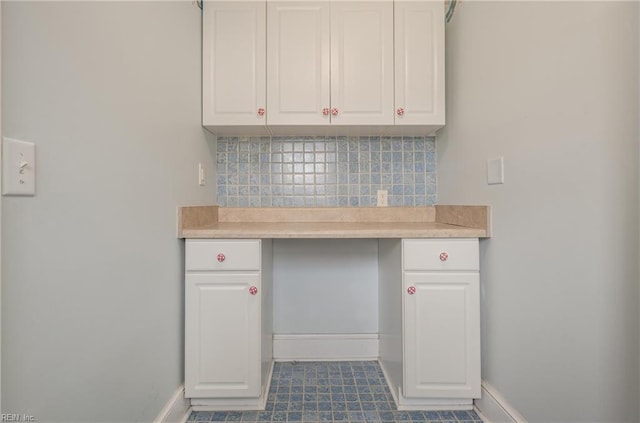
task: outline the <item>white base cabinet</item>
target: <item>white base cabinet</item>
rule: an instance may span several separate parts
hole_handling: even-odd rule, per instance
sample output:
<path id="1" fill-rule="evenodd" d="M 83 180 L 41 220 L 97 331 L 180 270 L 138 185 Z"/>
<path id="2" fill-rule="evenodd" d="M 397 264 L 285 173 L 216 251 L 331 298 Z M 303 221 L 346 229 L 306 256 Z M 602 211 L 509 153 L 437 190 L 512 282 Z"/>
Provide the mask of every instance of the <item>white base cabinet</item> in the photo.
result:
<path id="1" fill-rule="evenodd" d="M 479 246 L 478 239 L 380 239 L 378 243 L 379 360 L 399 410 L 471 409 L 475 398 L 480 398 L 480 343 Z M 272 240 L 215 240 L 187 239 L 185 251 L 185 397 L 190 398 L 193 410 L 242 409 L 264 410 L 273 362 L 273 317 Z"/>
<path id="2" fill-rule="evenodd" d="M 479 285 L 478 276 L 460 273 L 444 274 L 414 273 L 406 273 L 404 278 L 405 290 L 416 293 L 405 296 L 404 309 L 404 329 L 405 373 L 404 393 L 405 397 L 426 398 L 471 398 L 479 396 L 480 377 L 479 366 Z"/>
<path id="3" fill-rule="evenodd" d="M 257 397 L 260 393 L 260 357 L 259 353 L 260 327 L 258 296 L 248 293 L 252 286 L 260 290 L 260 276 L 256 273 L 238 273 L 236 274 L 193 274 L 188 276 L 186 283 L 186 301 L 189 312 L 186 317 L 187 338 L 193 348 L 189 348 L 186 367 L 188 384 L 186 389 L 188 397 Z"/>
<path id="4" fill-rule="evenodd" d="M 470 408 L 474 398 L 480 398 L 480 337 L 479 260 L 477 239 L 406 239 L 404 240 L 380 240 L 379 248 L 380 264 L 380 361 L 399 408 L 404 409 Z M 401 288 L 395 279 L 400 273 L 402 277 Z"/>
<path id="5" fill-rule="evenodd" d="M 216 408 L 263 408 L 272 364 L 271 251 L 270 240 L 186 240 L 185 309 L 185 397 L 191 398 L 193 407 L 202 406 L 208 409 Z"/>

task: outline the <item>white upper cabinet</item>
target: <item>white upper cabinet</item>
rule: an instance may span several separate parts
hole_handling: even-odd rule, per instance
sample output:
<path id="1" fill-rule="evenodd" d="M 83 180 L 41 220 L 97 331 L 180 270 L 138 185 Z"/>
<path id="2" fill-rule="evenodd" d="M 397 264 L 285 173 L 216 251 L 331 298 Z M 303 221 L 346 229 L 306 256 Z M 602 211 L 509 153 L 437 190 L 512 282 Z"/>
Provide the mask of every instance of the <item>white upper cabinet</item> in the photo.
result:
<path id="1" fill-rule="evenodd" d="M 268 1 L 267 29 L 267 47 L 268 125 L 275 125 L 376 125 L 393 124 L 393 3 L 389 1 L 334 2 Z"/>
<path id="2" fill-rule="evenodd" d="M 203 11 L 203 125 L 207 127 L 243 125 L 255 127 L 253 133 L 267 132 L 265 127 L 266 121 L 266 1 L 228 1 L 205 1 Z"/>
<path id="3" fill-rule="evenodd" d="M 331 3 L 331 122 L 338 125 L 390 125 L 394 124 L 393 105 L 393 1 L 371 1 L 349 2 L 336 1 Z"/>
<path id="4" fill-rule="evenodd" d="M 218 135 L 271 133 L 305 135 L 327 134 L 394 135 L 428 135 L 444 125 L 444 5 L 441 1 L 419 0 L 210 0 L 204 2 L 203 23 L 203 125 Z"/>
<path id="5" fill-rule="evenodd" d="M 267 61 L 268 101 L 268 121 L 270 125 L 303 124 L 320 125 L 329 124 L 330 90 L 329 70 L 330 26 L 330 2 L 302 2 L 268 2 L 267 10 L 268 28 L 267 40 L 269 56 Z"/>
<path id="6" fill-rule="evenodd" d="M 444 126 L 445 122 L 444 63 L 444 10 L 441 2 L 398 0 L 394 3 L 395 35 L 395 85 L 396 125 L 427 125 L 436 128 Z"/>

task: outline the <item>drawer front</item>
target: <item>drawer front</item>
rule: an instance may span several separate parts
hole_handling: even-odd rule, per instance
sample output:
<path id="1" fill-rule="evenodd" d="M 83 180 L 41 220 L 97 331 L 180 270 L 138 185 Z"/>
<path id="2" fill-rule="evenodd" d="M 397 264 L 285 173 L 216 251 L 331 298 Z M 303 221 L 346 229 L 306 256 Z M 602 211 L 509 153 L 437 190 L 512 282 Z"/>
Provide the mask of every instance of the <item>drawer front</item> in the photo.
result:
<path id="1" fill-rule="evenodd" d="M 404 270 L 408 271 L 415 270 L 469 270 L 467 271 L 479 270 L 479 252 L 478 239 L 405 239 L 403 242 L 403 262 Z"/>
<path id="2" fill-rule="evenodd" d="M 226 270 L 260 270 L 260 240 L 200 240 L 186 239 L 185 256 L 185 266 L 187 271 Z"/>

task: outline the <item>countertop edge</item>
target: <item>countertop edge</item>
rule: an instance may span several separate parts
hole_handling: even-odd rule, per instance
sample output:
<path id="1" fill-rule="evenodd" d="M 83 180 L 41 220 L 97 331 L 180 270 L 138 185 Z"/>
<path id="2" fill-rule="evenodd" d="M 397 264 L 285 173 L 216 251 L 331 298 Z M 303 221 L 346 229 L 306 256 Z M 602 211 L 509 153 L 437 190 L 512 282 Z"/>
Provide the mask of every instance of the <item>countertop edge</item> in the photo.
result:
<path id="1" fill-rule="evenodd" d="M 189 206 L 179 208 L 178 219 L 178 238 L 220 239 L 225 238 L 378 238 L 490 238 L 490 210 L 488 206 L 438 206 L 426 208 L 345 208 L 344 216 L 335 208 L 305 208 L 275 210 L 269 209 L 265 221 L 260 221 L 260 214 L 253 210 L 238 208 L 220 208 L 216 206 Z M 227 219 L 228 213 L 238 214 L 248 219 Z M 299 216 L 306 212 L 309 217 L 309 222 Z M 400 220 L 394 222 L 391 218 L 396 213 Z M 294 214 L 290 221 L 286 219 Z M 357 218 L 363 216 L 362 222 Z"/>

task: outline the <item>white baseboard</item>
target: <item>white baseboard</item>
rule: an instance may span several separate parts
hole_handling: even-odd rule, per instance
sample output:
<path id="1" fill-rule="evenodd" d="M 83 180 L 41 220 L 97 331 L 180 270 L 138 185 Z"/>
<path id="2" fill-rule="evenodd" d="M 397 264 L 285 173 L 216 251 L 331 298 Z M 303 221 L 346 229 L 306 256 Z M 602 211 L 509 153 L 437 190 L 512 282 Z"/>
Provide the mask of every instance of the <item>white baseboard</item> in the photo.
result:
<path id="1" fill-rule="evenodd" d="M 191 399 L 191 409 L 194 411 L 226 411 L 230 410 L 237 411 L 260 411 L 265 410 L 265 406 L 267 398 L 263 396 L 259 397 L 253 398 L 195 398 Z"/>
<path id="2" fill-rule="evenodd" d="M 322 360 L 378 360 L 379 338 L 378 334 L 328 334 L 306 335 L 273 335 L 273 352 L 274 360 L 278 361 L 297 360 L 301 361 Z"/>
<path id="3" fill-rule="evenodd" d="M 509 404 L 501 394 L 490 384 L 483 380 L 482 383 L 482 397 L 474 402 L 476 411 L 485 423 L 527 423 L 526 419 L 513 407 Z"/>
<path id="4" fill-rule="evenodd" d="M 178 388 L 162 409 L 154 421 L 154 423 L 185 423 L 190 415 L 191 409 L 189 401 L 184 397 L 184 385 L 180 385 Z"/>

